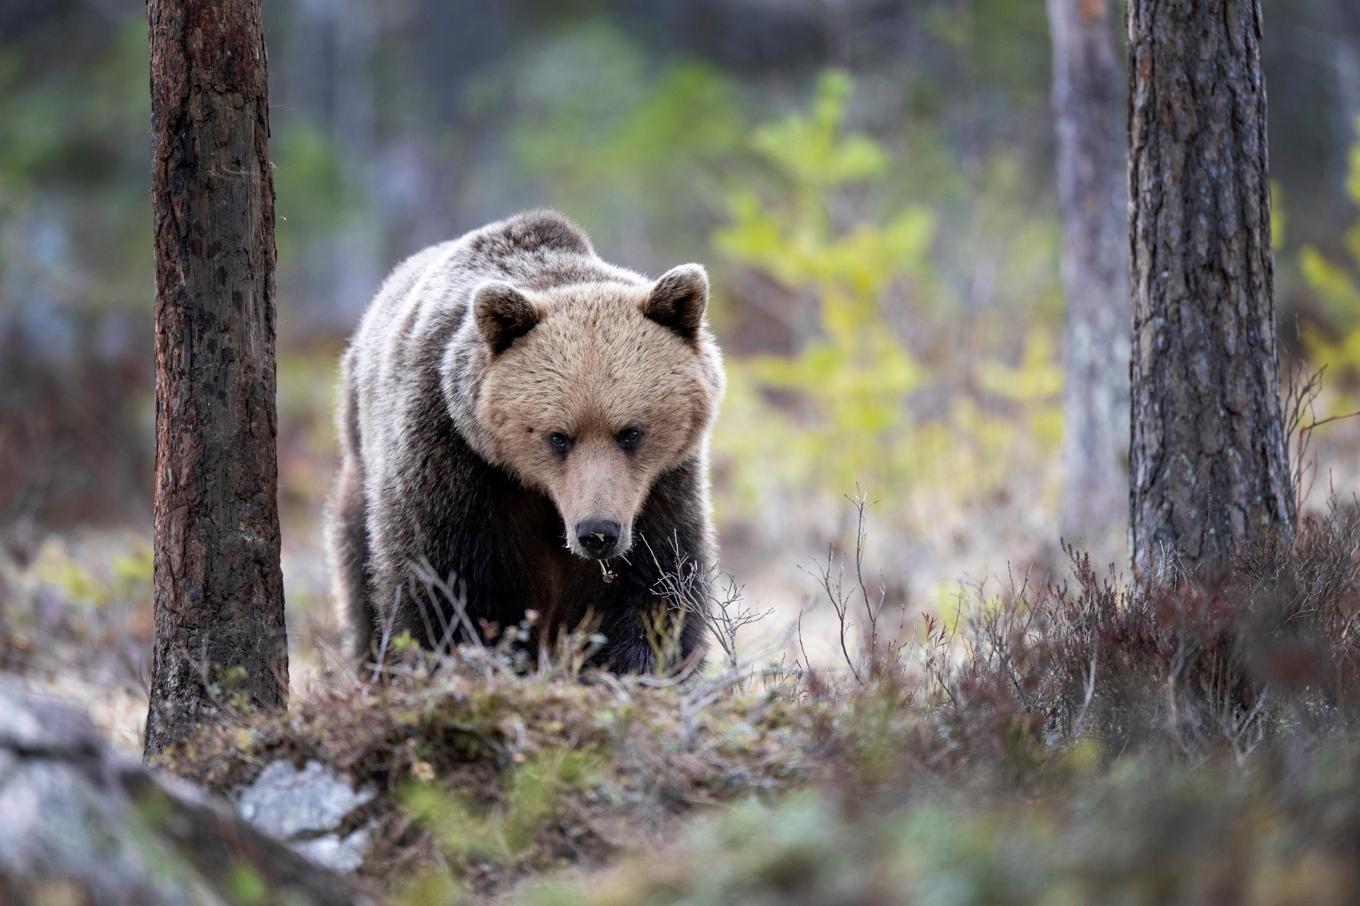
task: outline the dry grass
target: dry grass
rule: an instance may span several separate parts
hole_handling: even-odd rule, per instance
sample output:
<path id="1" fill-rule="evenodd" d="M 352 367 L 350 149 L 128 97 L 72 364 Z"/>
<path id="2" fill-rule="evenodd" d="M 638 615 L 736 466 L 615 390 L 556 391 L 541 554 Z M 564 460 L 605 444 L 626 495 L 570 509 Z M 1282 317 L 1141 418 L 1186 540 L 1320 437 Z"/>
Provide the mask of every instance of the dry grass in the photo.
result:
<path id="1" fill-rule="evenodd" d="M 478 892 L 490 892 L 523 875 L 565 863 L 595 864 L 640 840 L 657 839 L 678 814 L 759 792 L 808 783 L 820 767 L 805 714 L 794 705 L 794 685 L 785 677 L 738 684 L 617 677 L 553 667 L 523 675 L 495 650 L 467 648 L 440 660 L 408 650 L 386 665 L 378 682 L 350 675 L 335 675 L 286 715 L 240 715 L 233 725 L 209 731 L 166 761 L 175 770 L 225 792 L 247 782 L 267 763 L 282 758 L 331 764 L 381 791 L 377 801 L 356 822 L 376 819 L 381 828 L 365 869 L 373 876 L 410 878 L 445 869 Z M 460 826 L 476 823 L 485 839 L 457 838 Z"/>

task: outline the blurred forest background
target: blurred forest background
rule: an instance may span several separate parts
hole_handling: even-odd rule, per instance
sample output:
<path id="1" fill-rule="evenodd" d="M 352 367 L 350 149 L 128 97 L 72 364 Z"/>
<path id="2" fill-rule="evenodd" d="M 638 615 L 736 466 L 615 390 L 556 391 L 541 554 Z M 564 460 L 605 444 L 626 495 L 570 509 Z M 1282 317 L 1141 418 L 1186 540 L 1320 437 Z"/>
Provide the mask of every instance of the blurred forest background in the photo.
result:
<path id="1" fill-rule="evenodd" d="M 274 0 L 266 4 L 278 221 L 280 476 L 286 590 L 295 665 L 313 663 L 335 640 L 320 542 L 322 507 L 335 464 L 333 397 L 338 351 L 385 273 L 409 253 L 525 207 L 555 206 L 587 228 L 604 259 L 654 274 L 682 261 L 703 260 L 714 277 L 713 322 L 728 358 L 730 385 L 712 452 L 723 559 L 755 611 L 774 610 L 754 632 L 775 658 L 818 580 L 798 570 L 854 545 L 858 494 L 867 497 L 868 564 L 900 600 L 937 608 L 991 576 L 1061 573 L 1062 290 L 1048 18 L 1039 0 L 634 0 L 630 2 Z M 151 632 L 152 276 L 146 23 L 144 5 L 128 0 L 0 1 L 0 622 L 13 641 L 0 655 L 61 685 L 102 687 L 98 699 L 124 702 L 100 718 L 134 747 L 144 708 Z M 1328 367 L 1318 417 L 1360 406 L 1360 7 L 1346 0 L 1264 0 L 1280 332 L 1287 375 Z M 1316 437 L 1313 508 L 1354 490 L 1360 425 L 1338 421 Z M 1123 569 L 1125 519 L 1113 513 L 1106 534 L 1074 539 Z M 811 612 L 802 626 L 809 651 L 831 651 L 834 619 Z"/>

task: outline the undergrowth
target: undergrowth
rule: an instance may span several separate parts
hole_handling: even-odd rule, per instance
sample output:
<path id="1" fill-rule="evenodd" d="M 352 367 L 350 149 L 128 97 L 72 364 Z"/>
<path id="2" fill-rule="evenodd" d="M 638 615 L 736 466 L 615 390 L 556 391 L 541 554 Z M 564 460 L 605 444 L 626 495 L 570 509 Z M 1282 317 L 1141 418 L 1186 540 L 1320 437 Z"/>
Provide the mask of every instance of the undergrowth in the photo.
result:
<path id="1" fill-rule="evenodd" d="M 866 578 L 862 555 L 854 556 L 847 581 L 828 559 L 818 579 L 842 626 L 842 666 L 755 665 L 740 658 L 731 619 L 751 615 L 731 600 L 704 603 L 723 642 L 709 671 L 681 677 L 611 675 L 581 668 L 581 638 L 530 668 L 502 647 L 471 647 L 438 658 L 399 645 L 371 675 L 340 674 L 285 715 L 244 715 L 169 756 L 170 767 L 225 791 L 237 788 L 273 759 L 322 760 L 382 793 L 352 821 L 378 827 L 364 870 L 403 902 L 430 903 L 497 896 L 548 903 L 1093 902 L 1351 902 L 1360 882 L 1352 856 L 1360 840 L 1357 631 L 1360 614 L 1360 514 L 1336 507 L 1301 525 L 1293 546 L 1244 550 L 1224 580 L 1207 583 L 1173 569 L 1131 588 L 1074 551 L 1067 582 L 1034 586 L 1020 576 L 998 596 L 961 600 L 952 612 L 919 614 L 897 631 L 883 625 L 887 593 Z"/>

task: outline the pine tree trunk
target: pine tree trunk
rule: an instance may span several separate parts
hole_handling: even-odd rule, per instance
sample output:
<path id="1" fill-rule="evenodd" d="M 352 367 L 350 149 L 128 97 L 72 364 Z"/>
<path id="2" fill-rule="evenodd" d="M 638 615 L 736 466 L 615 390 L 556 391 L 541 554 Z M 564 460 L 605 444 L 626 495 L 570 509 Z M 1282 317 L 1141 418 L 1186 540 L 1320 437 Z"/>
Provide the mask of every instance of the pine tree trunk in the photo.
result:
<path id="1" fill-rule="evenodd" d="M 1063 460 L 1065 478 L 1062 530 L 1068 540 L 1098 547 L 1122 531 L 1128 502 L 1127 477 L 1129 386 L 1124 364 L 1129 357 L 1127 151 L 1125 132 L 1125 83 L 1115 46 L 1115 33 L 1106 0 L 1047 0 L 1053 48 L 1053 105 L 1057 136 L 1058 184 L 1063 223 L 1063 277 L 1068 307 L 1064 344 L 1065 383 L 1064 398 L 1065 426 Z"/>
<path id="2" fill-rule="evenodd" d="M 154 145 L 152 186 L 156 269 L 155 340 L 156 359 L 155 642 L 146 742 L 148 756 L 179 740 L 196 724 L 210 719 L 227 703 L 271 707 L 287 700 L 287 657 L 277 501 L 275 380 L 274 195 L 268 156 L 267 68 L 259 0 L 148 0 Z"/>
<path id="3" fill-rule="evenodd" d="M 1160 569 L 1171 555 L 1188 567 L 1221 568 L 1238 544 L 1290 536 L 1295 509 L 1281 411 L 1274 316 L 1265 85 L 1260 52 L 1262 22 L 1260 0 L 1131 0 L 1128 13 L 1133 90 L 1130 101 L 1133 337 L 1130 546 L 1137 570 Z"/>

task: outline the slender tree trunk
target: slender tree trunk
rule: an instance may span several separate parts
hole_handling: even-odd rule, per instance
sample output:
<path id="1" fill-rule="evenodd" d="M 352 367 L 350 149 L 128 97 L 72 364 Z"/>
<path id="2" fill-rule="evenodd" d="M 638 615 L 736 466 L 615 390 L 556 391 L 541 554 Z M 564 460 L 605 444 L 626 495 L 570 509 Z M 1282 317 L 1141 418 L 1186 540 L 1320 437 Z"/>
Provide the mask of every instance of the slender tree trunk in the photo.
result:
<path id="1" fill-rule="evenodd" d="M 1262 26 L 1260 0 L 1130 0 L 1128 16 L 1133 89 L 1130 101 L 1132 294 L 1134 309 L 1130 543 L 1136 569 L 1159 569 L 1168 555 L 1191 567 L 1221 568 L 1238 543 L 1290 536 L 1295 508 L 1282 420 L 1274 318 L 1265 86 L 1260 53 Z"/>
<path id="2" fill-rule="evenodd" d="M 268 156 L 267 69 L 259 0 L 148 0 L 154 145 L 152 185 L 156 268 L 155 343 L 156 354 L 155 643 L 146 743 L 148 756 L 181 739 L 193 725 L 211 718 L 224 703 L 280 706 L 287 695 L 287 657 L 277 501 L 275 380 L 274 195 Z"/>
<path id="3" fill-rule="evenodd" d="M 1128 498 L 1127 472 L 1129 392 L 1128 375 L 1123 366 L 1129 355 L 1128 207 L 1126 178 L 1125 83 L 1115 46 L 1115 34 L 1107 0 L 1047 0 L 1053 51 L 1053 105 L 1057 136 L 1058 184 L 1063 222 L 1063 275 L 1068 307 L 1064 345 L 1065 374 L 1064 495 L 1062 529 L 1068 539 L 1094 545 L 1110 539 L 1124 523 Z"/>

